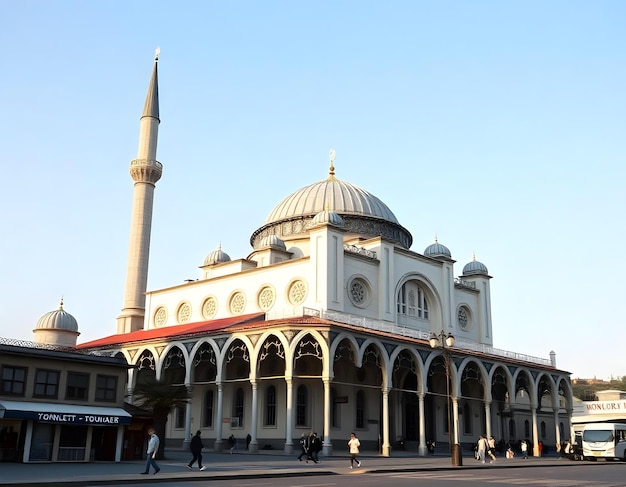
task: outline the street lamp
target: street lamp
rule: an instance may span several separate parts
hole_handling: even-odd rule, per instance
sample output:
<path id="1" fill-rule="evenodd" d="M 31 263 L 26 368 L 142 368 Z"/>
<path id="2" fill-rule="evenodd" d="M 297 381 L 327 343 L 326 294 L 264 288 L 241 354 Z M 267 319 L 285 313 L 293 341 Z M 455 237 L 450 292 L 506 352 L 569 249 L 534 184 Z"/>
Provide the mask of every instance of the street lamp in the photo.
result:
<path id="1" fill-rule="evenodd" d="M 449 443 L 451 454 L 451 461 L 453 466 L 458 466 L 462 465 L 462 458 L 460 445 L 452 442 L 451 402 L 450 385 L 451 376 L 450 371 L 451 356 L 449 349 L 454 346 L 455 340 L 454 336 L 450 333 L 446 334 L 443 330 L 438 334 L 432 333 L 429 342 L 432 349 L 441 349 L 444 358 L 446 379 L 447 418 Z"/>

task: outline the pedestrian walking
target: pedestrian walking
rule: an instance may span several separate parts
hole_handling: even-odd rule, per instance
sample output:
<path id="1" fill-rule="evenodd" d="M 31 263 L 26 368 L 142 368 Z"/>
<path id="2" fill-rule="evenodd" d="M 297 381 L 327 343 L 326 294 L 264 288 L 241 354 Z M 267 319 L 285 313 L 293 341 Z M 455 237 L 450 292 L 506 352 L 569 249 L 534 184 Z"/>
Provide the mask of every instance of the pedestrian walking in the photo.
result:
<path id="1" fill-rule="evenodd" d="M 202 431 L 198 430 L 191 440 L 190 445 L 190 450 L 193 456 L 187 467 L 192 470 L 193 463 L 197 461 L 199 469 L 202 471 L 206 469 L 202 464 L 202 450 L 204 447 L 201 437 L 201 432 Z"/>
<path id="2" fill-rule="evenodd" d="M 492 463 L 496 461 L 495 450 L 496 452 L 496 444 L 494 436 L 490 436 L 488 440 L 488 449 L 487 451 L 491 459 L 490 463 Z"/>
<path id="3" fill-rule="evenodd" d="M 228 440 L 230 448 L 230 454 L 232 454 L 235 449 L 236 445 L 236 439 L 233 434 L 231 434 Z"/>
<path id="4" fill-rule="evenodd" d="M 154 474 L 157 474 L 160 470 L 159 466 L 155 460 L 159 447 L 160 442 L 159 438 L 156 434 L 154 428 L 150 427 L 148 431 L 148 435 L 150 436 L 147 449 L 147 459 L 144 471 L 140 473 L 145 474 L 150 474 L 150 466 L 154 467 Z"/>
<path id="5" fill-rule="evenodd" d="M 359 446 L 360 448 L 360 442 L 356 436 L 355 433 L 351 433 L 348 443 L 350 455 L 350 468 L 353 468 L 355 461 L 358 467 L 361 467 L 361 463 L 356 456 L 360 453 Z"/>
<path id="6" fill-rule="evenodd" d="M 311 458 L 315 463 L 319 463 L 319 453 L 322 449 L 322 440 L 318 437 L 316 432 L 312 432 L 310 439 L 310 450 Z"/>
<path id="7" fill-rule="evenodd" d="M 488 442 L 486 438 L 482 435 L 480 435 L 477 444 L 477 454 L 478 460 L 482 462 L 484 465 L 485 461 L 486 452 L 488 448 Z"/>
<path id="8" fill-rule="evenodd" d="M 520 446 L 522 454 L 524 459 L 527 459 L 528 457 L 528 443 L 525 441 L 527 440 L 522 440 Z"/>
<path id="9" fill-rule="evenodd" d="M 302 457 L 306 457 L 308 462 L 307 442 L 307 438 L 309 438 L 304 434 L 306 433 L 302 433 L 301 438 L 300 436 L 299 444 L 301 451 L 300 455 L 297 457 L 299 461 L 302 461 Z"/>
<path id="10" fill-rule="evenodd" d="M 543 456 L 543 443 L 544 442 L 540 441 L 538 443 L 538 456 L 541 457 Z"/>
<path id="11" fill-rule="evenodd" d="M 434 455 L 435 447 L 436 446 L 435 441 L 429 440 L 427 440 L 426 443 L 427 450 L 430 455 Z"/>

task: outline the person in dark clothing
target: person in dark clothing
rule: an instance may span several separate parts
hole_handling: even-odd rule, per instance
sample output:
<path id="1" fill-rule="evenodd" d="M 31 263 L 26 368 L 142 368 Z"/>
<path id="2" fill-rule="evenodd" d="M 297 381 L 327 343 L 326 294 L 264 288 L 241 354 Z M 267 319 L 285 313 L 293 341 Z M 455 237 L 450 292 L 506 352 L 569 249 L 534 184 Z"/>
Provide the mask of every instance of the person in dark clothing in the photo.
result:
<path id="1" fill-rule="evenodd" d="M 193 456 L 192 460 L 191 460 L 187 466 L 191 470 L 194 462 L 198 461 L 198 466 L 201 471 L 205 470 L 205 468 L 202 464 L 202 450 L 204 447 L 200 436 L 202 431 L 198 430 L 195 436 L 192 437 L 190 444 L 190 450 Z"/>
<path id="2" fill-rule="evenodd" d="M 307 443 L 308 438 L 303 432 L 299 441 L 299 444 L 301 451 L 300 455 L 297 457 L 299 461 L 302 461 L 302 457 L 306 457 L 308 462 L 308 458 Z"/>
<path id="3" fill-rule="evenodd" d="M 310 436 L 310 457 L 315 463 L 319 463 L 319 458 L 318 454 L 322 449 L 322 442 L 321 440 L 314 431 Z"/>

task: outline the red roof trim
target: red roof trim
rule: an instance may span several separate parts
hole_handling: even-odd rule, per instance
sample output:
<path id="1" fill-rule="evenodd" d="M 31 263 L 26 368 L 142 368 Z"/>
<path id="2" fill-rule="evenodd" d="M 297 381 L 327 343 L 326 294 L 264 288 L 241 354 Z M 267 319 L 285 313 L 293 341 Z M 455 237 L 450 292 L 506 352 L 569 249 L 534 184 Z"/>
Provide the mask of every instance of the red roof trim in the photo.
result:
<path id="1" fill-rule="evenodd" d="M 144 330 L 140 330 L 123 334 L 118 334 L 98 339 L 77 345 L 76 349 L 83 349 L 109 346 L 124 343 L 166 338 L 176 336 L 192 335 L 214 331 L 237 325 L 265 320 L 264 312 L 245 315 L 209 321 Z"/>

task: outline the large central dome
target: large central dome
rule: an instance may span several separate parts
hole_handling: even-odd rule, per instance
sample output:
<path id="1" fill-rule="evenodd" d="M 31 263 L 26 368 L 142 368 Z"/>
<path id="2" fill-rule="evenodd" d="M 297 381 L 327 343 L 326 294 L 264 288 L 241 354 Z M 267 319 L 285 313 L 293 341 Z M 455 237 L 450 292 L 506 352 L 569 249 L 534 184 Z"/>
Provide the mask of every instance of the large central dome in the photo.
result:
<path id="1" fill-rule="evenodd" d="M 250 240 L 253 248 L 257 248 L 261 238 L 273 234 L 284 240 L 300 236 L 311 228 L 314 216 L 325 210 L 329 210 L 340 215 L 344 220 L 347 233 L 367 238 L 381 236 L 397 242 L 406 248 L 411 246 L 412 236 L 399 222 L 389 207 L 378 198 L 367 191 L 353 184 L 337 179 L 334 174 L 334 168 L 332 159 L 328 178 L 300 189 L 287 196 L 271 211 L 262 227 L 255 231 Z"/>
<path id="2" fill-rule="evenodd" d="M 341 215 L 351 215 L 366 216 L 384 220 L 398 224 L 396 217 L 386 204 L 375 196 L 357 186 L 332 177 L 305 187 L 291 194 L 276 206 L 266 219 L 265 224 L 271 223 L 299 216 L 314 215 L 325 210 L 331 210 Z"/>

